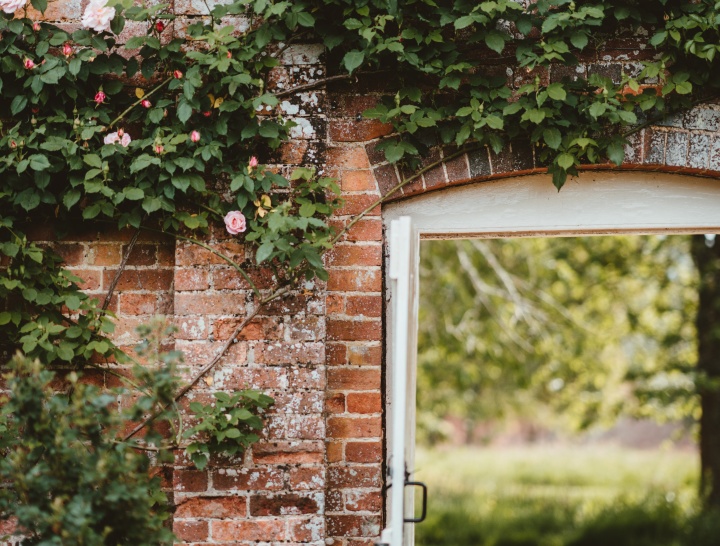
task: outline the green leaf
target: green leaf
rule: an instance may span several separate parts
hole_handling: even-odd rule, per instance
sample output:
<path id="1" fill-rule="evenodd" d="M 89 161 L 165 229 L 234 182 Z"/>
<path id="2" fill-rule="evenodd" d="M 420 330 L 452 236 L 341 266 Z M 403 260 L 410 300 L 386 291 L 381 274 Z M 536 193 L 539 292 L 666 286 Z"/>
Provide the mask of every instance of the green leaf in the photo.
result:
<path id="1" fill-rule="evenodd" d="M 27 105 L 28 101 L 26 96 L 22 95 L 17 95 L 12 101 L 10 106 L 11 114 L 15 115 L 22 111 Z"/>
<path id="2" fill-rule="evenodd" d="M 139 188 L 130 187 L 126 187 L 123 191 L 123 193 L 128 200 L 138 200 L 143 199 L 145 195 L 143 190 Z"/>
<path id="3" fill-rule="evenodd" d="M 684 82 L 676 83 L 675 87 L 675 91 L 679 94 L 688 94 L 692 92 L 693 87 L 691 82 L 687 81 Z"/>
<path id="4" fill-rule="evenodd" d="M 608 157 L 614 164 L 618 166 L 622 164 L 625 158 L 625 147 L 623 143 L 615 141 L 610 144 L 607 148 L 607 153 Z"/>
<path id="5" fill-rule="evenodd" d="M 90 166 L 98 169 L 102 169 L 102 162 L 99 156 L 95 154 L 86 154 L 83 159 L 86 164 Z"/>
<path id="6" fill-rule="evenodd" d="M 607 108 L 607 104 L 600 102 L 595 102 L 589 107 L 589 112 L 592 117 L 596 119 L 604 114 Z"/>
<path id="7" fill-rule="evenodd" d="M 504 49 L 505 45 L 505 35 L 497 31 L 490 31 L 485 37 L 485 42 L 488 47 L 492 50 L 498 53 L 502 53 Z"/>
<path id="8" fill-rule="evenodd" d="M 563 84 L 559 83 L 553 83 L 548 86 L 547 91 L 548 95 L 555 100 L 565 100 L 567 96 L 566 90 L 564 88 Z"/>
<path id="9" fill-rule="evenodd" d="M 575 162 L 575 159 L 573 155 L 568 153 L 561 153 L 557 158 L 557 163 L 562 169 L 566 170 L 574 166 Z"/>
<path id="10" fill-rule="evenodd" d="M 550 128 L 543 131 L 543 138 L 546 144 L 552 149 L 557 150 L 560 146 L 562 142 L 562 138 L 561 134 L 559 130 L 555 128 Z"/>
<path id="11" fill-rule="evenodd" d="M 350 74 L 363 63 L 365 57 L 365 53 L 361 51 L 354 50 L 347 53 L 343 58 L 342 63 Z"/>
<path id="12" fill-rule="evenodd" d="M 269 258 L 272 254 L 274 250 L 274 245 L 270 242 L 265 242 L 258 248 L 256 256 L 256 260 L 258 264 L 262 263 Z"/>
<path id="13" fill-rule="evenodd" d="M 31 3 L 34 8 L 42 13 L 46 12 L 47 6 L 47 0 L 31 0 Z"/>
<path id="14" fill-rule="evenodd" d="M 29 164 L 30 168 L 36 171 L 43 171 L 47 169 L 51 166 L 46 156 L 41 154 L 34 154 L 29 157 Z"/>

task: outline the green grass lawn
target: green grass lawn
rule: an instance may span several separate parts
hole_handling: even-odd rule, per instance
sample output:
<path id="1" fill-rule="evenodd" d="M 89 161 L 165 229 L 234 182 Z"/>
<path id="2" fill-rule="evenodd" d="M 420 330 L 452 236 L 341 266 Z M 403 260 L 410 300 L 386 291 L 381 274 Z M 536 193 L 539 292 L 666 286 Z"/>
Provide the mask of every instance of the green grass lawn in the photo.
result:
<path id="1" fill-rule="evenodd" d="M 428 520 L 416 526 L 416 546 L 720 546 L 720 515 L 698 515 L 696 494 L 699 462 L 696 454 L 669 450 L 644 451 L 605 447 L 487 448 L 420 449 L 417 453 L 414 478 L 426 482 L 429 487 Z"/>

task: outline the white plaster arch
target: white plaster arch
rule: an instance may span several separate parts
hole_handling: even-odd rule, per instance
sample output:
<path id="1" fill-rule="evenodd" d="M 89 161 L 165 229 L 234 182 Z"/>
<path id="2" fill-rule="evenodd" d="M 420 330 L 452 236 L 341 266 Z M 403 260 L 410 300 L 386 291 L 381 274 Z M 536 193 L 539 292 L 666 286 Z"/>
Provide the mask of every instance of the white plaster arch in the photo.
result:
<path id="1" fill-rule="evenodd" d="M 560 193 L 553 187 L 550 176 L 545 174 L 506 178 L 469 184 L 430 192 L 385 205 L 381 214 L 386 232 L 392 221 L 404 216 L 412 218 L 413 230 L 407 244 L 412 245 L 415 258 L 412 267 L 414 303 L 411 307 L 417 312 L 419 249 L 422 239 L 521 237 L 597 235 L 610 234 L 720 233 L 720 180 L 676 174 L 632 171 L 584 171 L 579 177 L 569 180 Z M 386 462 L 392 446 L 393 431 L 392 376 L 393 321 L 392 312 L 393 287 L 385 275 L 385 375 L 386 381 L 385 418 L 387 439 Z M 415 415 L 415 401 L 413 396 L 407 399 L 405 423 L 409 431 L 408 441 L 414 445 Z M 415 351 L 408 359 L 408 384 L 411 392 L 415 392 Z M 414 545 L 413 529 L 406 527 L 403 546 Z M 416 348 L 417 321 L 415 317 L 409 336 Z M 384 251 L 387 269 L 390 250 L 386 240 Z"/>

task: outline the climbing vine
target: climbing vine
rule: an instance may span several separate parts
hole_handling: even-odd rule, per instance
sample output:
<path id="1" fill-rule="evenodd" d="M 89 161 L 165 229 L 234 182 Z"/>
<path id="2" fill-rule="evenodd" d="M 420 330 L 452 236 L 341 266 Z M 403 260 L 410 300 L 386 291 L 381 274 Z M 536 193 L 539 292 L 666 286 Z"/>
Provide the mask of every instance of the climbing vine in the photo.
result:
<path id="1" fill-rule="evenodd" d="M 413 171 L 387 197 L 431 167 L 474 148 L 488 147 L 498 154 L 510 141 L 528 140 L 559 190 L 583 163 L 623 163 L 627 138 L 641 128 L 716 97 L 720 83 L 715 57 L 720 49 L 720 2 L 705 0 L 492 1 L 378 0 L 245 0 L 207 5 L 207 17 L 192 18 L 184 29 L 166 4 L 90 0 L 78 30 L 71 32 L 27 16 L 31 7 L 43 13 L 48 0 L 0 0 L 0 224 L 2 349 L 7 353 L 18 349 L 44 366 L 61 363 L 78 371 L 106 360 L 128 361 L 109 338 L 114 322 L 102 302 L 87 297 L 55 253 L 30 241 L 25 232 L 39 218 L 52 218 L 59 232 L 90 224 L 151 231 L 203 246 L 233 266 L 255 293 L 255 310 L 231 337 L 230 342 L 266 303 L 291 291 L 302 279 L 327 278 L 322 256 L 341 236 L 326 221 L 340 205 L 336 183 L 308 165 L 289 171 L 271 165 L 280 147 L 300 129 L 279 109 L 281 96 L 378 73 L 392 76 L 387 96 L 363 115 L 392 125 L 392 132 L 377 145 L 388 161 Z M 260 425 L 258 415 L 271 402 L 258 393 L 244 393 L 218 398 L 215 405 L 190 408 L 200 417 L 187 435 L 177 429 L 169 446 L 190 445 L 194 461 L 202 467 L 211 453 L 243 451 Z M 138 368 L 126 388 L 155 391 L 131 417 L 136 426 L 122 441 L 146 449 L 159 449 L 168 442 L 159 437 L 132 438 L 159 420 L 178 423 L 177 400 L 222 357 L 222 351 L 182 388 L 173 377 L 148 377 Z M 327 77 L 291 89 L 273 90 L 270 79 L 285 50 L 294 43 L 322 43 L 327 50 Z M 608 75 L 573 70 L 596 59 L 611 41 L 622 38 L 645 54 L 629 71 Z M 212 225 L 220 225 L 253 248 L 254 263 L 237 263 L 202 241 Z M 249 269 L 260 266 L 274 269 L 276 286 L 264 294 L 253 284 Z M 429 151 L 438 146 L 453 147 L 441 160 L 428 163 Z M 141 29 L 122 43 L 119 38 L 128 25 Z M 159 357 L 158 370 L 168 370 L 175 357 Z M 27 365 L 15 363 L 17 377 L 29 377 Z M 554 67 L 569 67 L 565 77 L 551 77 Z M 67 396 L 76 396 L 93 391 L 72 388 Z"/>

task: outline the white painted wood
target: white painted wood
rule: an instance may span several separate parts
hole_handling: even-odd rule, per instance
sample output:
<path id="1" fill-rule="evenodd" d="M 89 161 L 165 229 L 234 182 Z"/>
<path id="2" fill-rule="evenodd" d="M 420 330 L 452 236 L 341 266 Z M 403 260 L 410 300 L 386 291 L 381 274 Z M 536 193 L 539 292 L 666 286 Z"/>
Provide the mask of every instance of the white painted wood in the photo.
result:
<path id="1" fill-rule="evenodd" d="M 616 172 L 583 172 L 579 178 L 570 179 L 560 193 L 553 187 L 549 175 L 537 175 L 484 182 L 429 193 L 383 207 L 383 218 L 386 223 L 400 216 L 409 215 L 423 238 L 511 236 L 576 235 L 612 233 L 716 232 L 720 223 L 720 180 L 669 174 L 620 171 Z"/>
<path id="2" fill-rule="evenodd" d="M 402 217 L 392 222 L 389 229 L 391 258 L 388 269 L 388 277 L 393 293 L 389 320 L 393 323 L 392 329 L 393 335 L 388 382 L 391 392 L 392 409 L 387 432 L 388 448 L 390 453 L 388 467 L 390 483 L 387 526 L 383 531 L 380 543 L 392 546 L 408 546 L 414 543 L 413 528 L 402 521 L 407 517 L 412 517 L 413 503 L 413 491 L 404 489 L 405 471 L 413 468 L 415 440 L 415 376 L 417 345 L 417 261 L 419 238 L 414 231 L 410 217 Z"/>
<path id="3" fill-rule="evenodd" d="M 406 444 L 405 459 L 412 471 L 415 437 L 415 409 L 419 248 L 420 238 L 440 238 L 566 236 L 597 234 L 720 233 L 720 181 L 674 174 L 608 171 L 582 173 L 580 177 L 570 180 L 558 194 L 547 175 L 519 177 L 479 183 L 433 192 L 383 206 L 383 222 L 387 227 L 402 217 L 411 219 L 410 241 L 389 246 L 389 261 L 394 261 L 396 252 L 405 256 L 408 248 L 411 252 L 409 273 L 412 289 L 408 292 L 409 302 L 398 307 L 399 285 L 386 277 L 386 356 L 387 384 L 386 415 L 388 447 L 386 459 L 394 463 L 395 440 L 401 436 Z M 408 390 L 403 395 L 397 387 L 395 375 L 403 373 L 396 367 L 398 345 L 406 346 L 406 342 L 396 342 L 396 315 L 400 308 L 407 309 L 408 366 L 404 378 Z M 413 546 L 413 526 L 404 525 L 404 543 L 391 542 L 392 546 Z M 389 522 L 393 517 L 393 486 L 387 499 Z M 412 509 L 412 499 L 405 499 L 406 516 Z M 407 427 L 404 435 L 396 433 L 401 426 Z"/>

